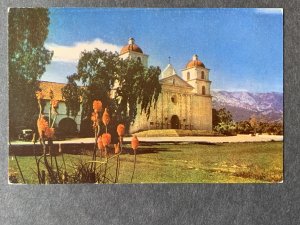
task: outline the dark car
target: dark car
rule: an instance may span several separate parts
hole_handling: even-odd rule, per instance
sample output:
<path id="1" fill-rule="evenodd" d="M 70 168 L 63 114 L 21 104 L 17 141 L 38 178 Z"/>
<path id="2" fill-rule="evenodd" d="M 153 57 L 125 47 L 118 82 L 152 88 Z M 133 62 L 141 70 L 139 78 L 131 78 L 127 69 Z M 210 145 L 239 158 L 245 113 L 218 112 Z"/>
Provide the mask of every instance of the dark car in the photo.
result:
<path id="1" fill-rule="evenodd" d="M 33 138 L 33 130 L 31 129 L 23 129 L 21 133 L 18 135 L 18 139 L 20 140 L 27 141 L 31 141 Z"/>

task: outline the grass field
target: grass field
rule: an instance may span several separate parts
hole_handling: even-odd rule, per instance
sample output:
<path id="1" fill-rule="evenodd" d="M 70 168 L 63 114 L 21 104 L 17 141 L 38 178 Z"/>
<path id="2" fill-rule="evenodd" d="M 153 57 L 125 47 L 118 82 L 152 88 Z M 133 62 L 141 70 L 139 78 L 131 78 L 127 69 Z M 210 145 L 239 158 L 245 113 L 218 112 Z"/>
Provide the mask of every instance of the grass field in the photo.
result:
<path id="1" fill-rule="evenodd" d="M 260 143 L 227 143 L 214 145 L 196 144 L 189 144 L 185 143 L 179 144 L 157 144 L 140 146 L 138 150 L 136 169 L 133 183 L 170 183 L 258 183 L 279 182 L 283 180 L 283 142 L 262 142 Z M 35 176 L 36 166 L 34 156 L 18 156 L 18 160 L 27 183 L 39 183 L 36 174 Z M 120 156 L 121 164 L 119 183 L 130 183 L 134 157 L 127 145 L 127 151 Z M 92 157 L 85 155 L 70 155 L 64 154 L 64 158 L 70 173 L 72 169 L 69 165 L 80 159 L 89 161 Z M 20 175 L 17 168 L 16 160 L 10 157 L 9 162 L 9 170 L 17 173 L 18 180 L 21 181 Z M 62 157 L 58 156 L 58 164 L 62 165 Z M 113 172 L 115 168 L 111 168 Z"/>

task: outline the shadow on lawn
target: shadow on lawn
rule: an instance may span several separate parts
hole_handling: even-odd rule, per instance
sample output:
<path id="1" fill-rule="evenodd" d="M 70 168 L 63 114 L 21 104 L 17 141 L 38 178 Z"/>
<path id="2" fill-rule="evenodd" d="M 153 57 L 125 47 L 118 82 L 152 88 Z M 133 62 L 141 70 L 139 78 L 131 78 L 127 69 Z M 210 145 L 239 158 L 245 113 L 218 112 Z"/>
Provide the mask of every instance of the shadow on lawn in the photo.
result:
<path id="1" fill-rule="evenodd" d="M 137 151 L 137 155 L 148 154 L 153 154 L 161 152 L 181 152 L 181 150 L 170 150 L 167 148 L 158 148 L 150 147 L 146 147 L 144 148 L 138 148 Z M 134 153 L 132 149 L 130 148 L 123 148 L 123 153 L 121 154 L 128 154 L 133 155 Z"/>
<path id="2" fill-rule="evenodd" d="M 185 146 L 191 144 L 203 145 L 207 145 L 222 146 L 222 143 L 194 142 L 172 142 L 140 142 L 140 146 L 138 150 L 137 149 L 137 154 L 157 153 L 160 151 L 165 151 L 180 152 L 180 150 L 169 150 L 164 146 L 177 145 L 181 145 Z M 43 152 L 42 147 L 39 143 L 35 145 L 9 145 L 9 155 L 25 156 L 42 155 Z M 90 143 L 86 144 L 82 143 L 69 143 L 65 144 L 61 144 L 60 147 L 63 153 L 67 154 L 78 155 L 90 155 L 94 147 L 94 143 Z M 59 144 L 53 144 L 52 149 L 52 154 L 58 154 L 59 148 Z M 133 153 L 132 149 L 128 148 L 129 143 L 123 143 L 127 146 L 123 150 L 128 153 Z M 115 151 L 110 146 L 111 152 Z"/>
<path id="3" fill-rule="evenodd" d="M 182 141 L 168 141 L 152 142 L 146 142 L 140 141 L 141 146 L 152 146 L 169 145 L 189 145 L 193 144 L 200 145 L 219 145 L 223 143 L 216 143 L 206 142 L 202 141 L 204 142 L 200 142 L 188 141 L 190 142 Z"/>

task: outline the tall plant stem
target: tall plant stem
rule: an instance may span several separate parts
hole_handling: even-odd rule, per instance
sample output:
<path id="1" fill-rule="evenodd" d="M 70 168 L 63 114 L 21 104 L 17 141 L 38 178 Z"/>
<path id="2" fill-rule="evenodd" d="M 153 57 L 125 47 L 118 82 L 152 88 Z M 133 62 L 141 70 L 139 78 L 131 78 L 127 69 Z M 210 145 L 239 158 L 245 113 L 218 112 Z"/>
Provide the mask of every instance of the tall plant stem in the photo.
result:
<path id="1" fill-rule="evenodd" d="M 14 153 L 15 161 L 16 159 L 17 166 L 20 172 L 23 182 L 23 183 L 27 183 L 26 182 L 25 180 L 21 169 L 16 155 Z"/>
<path id="2" fill-rule="evenodd" d="M 41 118 L 42 112 L 41 100 L 38 100 L 39 110 L 39 118 Z"/>
<path id="3" fill-rule="evenodd" d="M 96 157 L 97 142 L 97 128 L 95 128 L 94 133 L 94 146 L 92 158 L 92 161 L 95 161 Z M 94 173 L 95 172 L 95 168 L 96 164 L 94 163 L 92 163 L 91 166 L 91 171 L 92 169 Z"/>
<path id="4" fill-rule="evenodd" d="M 51 124 L 51 101 L 50 101 L 49 114 L 49 127 Z"/>
<path id="5" fill-rule="evenodd" d="M 52 168 L 53 165 L 53 161 L 52 152 L 52 148 L 49 144 L 49 141 L 48 143 L 49 147 L 48 145 L 50 158 L 50 164 Z"/>
<path id="6" fill-rule="evenodd" d="M 104 172 L 104 176 L 103 179 L 104 177 L 103 183 L 105 183 L 106 179 L 107 167 L 108 161 L 107 148 L 105 145 L 105 155 L 106 159 Z"/>
<path id="7" fill-rule="evenodd" d="M 116 170 L 115 179 L 115 183 L 119 182 L 118 181 L 118 177 L 119 163 L 119 157 L 120 153 L 117 153 L 116 162 Z M 120 144 L 119 142 L 118 144 Z"/>
<path id="8" fill-rule="evenodd" d="M 56 165 L 58 180 L 60 176 L 59 175 L 59 169 L 57 160 L 56 155 L 54 155 L 55 163 Z"/>
<path id="9" fill-rule="evenodd" d="M 95 132 L 94 137 L 95 137 L 94 148 L 93 156 L 93 160 L 95 160 L 96 153 L 97 143 L 97 128 L 95 128 Z"/>
<path id="10" fill-rule="evenodd" d="M 57 117 L 57 114 L 56 114 L 52 122 L 51 127 L 51 129 L 54 125 L 55 121 Z M 50 123 L 49 122 L 49 124 L 50 124 Z"/>
<path id="11" fill-rule="evenodd" d="M 134 166 L 132 175 L 131 180 L 131 184 L 132 182 L 135 170 L 136 164 L 136 149 L 134 149 Z"/>
<path id="12" fill-rule="evenodd" d="M 120 156 L 122 152 L 122 137 L 119 137 L 120 151 L 117 156 L 117 160 L 116 171 L 115 183 L 119 182 L 118 181 L 120 168 Z"/>
<path id="13" fill-rule="evenodd" d="M 115 183 L 119 182 L 118 181 L 118 174 L 119 160 L 119 156 L 118 154 L 116 161 L 116 170 L 115 179 Z"/>
<path id="14" fill-rule="evenodd" d="M 35 135 L 34 133 L 34 138 L 33 149 L 35 160 L 37 168 L 37 172 L 38 176 L 39 184 L 41 184 L 41 174 L 37 158 L 36 154 L 35 139 Z"/>
<path id="15" fill-rule="evenodd" d="M 62 152 L 61 156 L 62 158 L 65 171 L 66 171 L 66 166 L 63 154 Z"/>
<path id="16" fill-rule="evenodd" d="M 47 170 L 49 174 L 51 181 L 52 182 L 57 183 L 57 180 L 53 173 L 52 167 L 49 164 L 47 159 L 46 150 L 46 146 L 45 142 L 43 138 L 40 138 L 40 141 L 43 147 L 43 153 L 44 163 Z"/>

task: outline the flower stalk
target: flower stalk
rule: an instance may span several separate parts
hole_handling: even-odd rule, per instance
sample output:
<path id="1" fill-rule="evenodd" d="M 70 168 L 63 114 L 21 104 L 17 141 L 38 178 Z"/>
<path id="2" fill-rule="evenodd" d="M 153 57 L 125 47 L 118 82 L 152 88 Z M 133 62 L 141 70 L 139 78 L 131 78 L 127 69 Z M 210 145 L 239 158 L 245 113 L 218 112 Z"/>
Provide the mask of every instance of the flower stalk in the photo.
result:
<path id="1" fill-rule="evenodd" d="M 136 151 L 139 145 L 139 141 L 136 135 L 134 135 L 131 141 L 131 146 L 134 152 L 134 165 L 132 174 L 131 179 L 131 183 L 132 183 L 135 171 L 136 165 Z"/>

